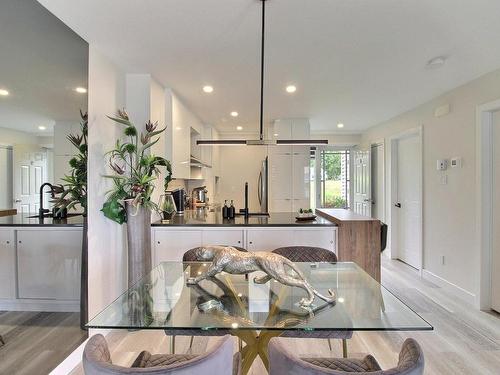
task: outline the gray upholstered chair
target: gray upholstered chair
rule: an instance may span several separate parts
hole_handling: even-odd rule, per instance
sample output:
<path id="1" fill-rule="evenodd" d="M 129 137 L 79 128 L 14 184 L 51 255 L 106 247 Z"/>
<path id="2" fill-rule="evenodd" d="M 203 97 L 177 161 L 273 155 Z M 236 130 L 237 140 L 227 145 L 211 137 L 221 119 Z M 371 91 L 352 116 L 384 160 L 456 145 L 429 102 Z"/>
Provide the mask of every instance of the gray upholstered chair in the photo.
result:
<path id="1" fill-rule="evenodd" d="M 332 375 L 359 374 L 382 375 L 422 375 L 424 371 L 424 357 L 421 349 L 418 343 L 413 339 L 408 339 L 404 342 L 399 355 L 399 361 L 396 367 L 386 370 L 382 370 L 374 357 L 369 354 L 362 359 L 328 358 L 300 358 L 287 348 L 286 342 L 278 338 L 272 338 L 269 343 L 270 375 L 323 375 L 327 374 Z"/>
<path id="2" fill-rule="evenodd" d="M 229 375 L 239 374 L 240 370 L 240 353 L 233 354 L 233 341 L 229 335 L 221 338 L 218 341 L 208 352 L 198 355 L 191 355 L 159 354 L 153 355 L 146 351 L 141 352 L 132 365 L 132 367 L 123 367 L 112 364 L 110 353 L 105 339 L 102 335 L 98 334 L 90 338 L 85 347 L 82 360 L 84 371 L 86 375 L 111 375 L 126 374 L 130 375 L 141 374 L 150 374 L 159 375 L 163 374 L 180 375 L 190 375 L 199 373 Z"/>
<path id="3" fill-rule="evenodd" d="M 289 247 L 282 247 L 274 250 L 273 253 L 281 255 L 294 262 L 323 262 L 336 263 L 337 259 L 336 254 L 329 250 L 317 247 L 299 246 L 291 246 Z M 297 338 L 306 338 L 327 339 L 330 350 L 332 352 L 332 339 L 342 339 L 342 349 L 344 358 L 347 358 L 347 340 L 353 337 L 353 331 L 335 331 L 285 331 L 280 337 Z"/>
<path id="4" fill-rule="evenodd" d="M 176 336 L 190 336 L 190 340 L 189 349 L 191 349 L 194 341 L 194 336 L 212 337 L 213 336 L 222 336 L 230 334 L 230 330 L 224 329 L 216 330 L 212 330 L 186 329 L 170 329 L 165 331 L 165 335 L 171 337 L 170 346 L 172 355 L 175 353 L 175 340 Z M 183 254 L 183 262 L 195 262 L 199 260 L 196 257 L 196 250 L 199 249 L 198 247 L 190 249 Z M 233 246 L 236 249 L 243 252 L 247 252 L 247 250 L 241 247 Z M 238 343 L 240 348 L 242 347 L 241 339 L 238 339 Z"/>

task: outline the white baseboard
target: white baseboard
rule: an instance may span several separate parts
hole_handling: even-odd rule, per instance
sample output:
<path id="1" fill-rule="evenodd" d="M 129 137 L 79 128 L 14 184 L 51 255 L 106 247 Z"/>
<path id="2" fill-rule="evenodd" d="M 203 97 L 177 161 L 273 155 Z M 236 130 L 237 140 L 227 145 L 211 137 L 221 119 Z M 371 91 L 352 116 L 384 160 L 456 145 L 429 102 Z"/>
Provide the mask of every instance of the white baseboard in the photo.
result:
<path id="1" fill-rule="evenodd" d="M 5 311 L 31 311 L 54 312 L 80 312 L 80 305 L 79 301 L 65 300 L 48 300 L 26 299 L 0 299 L 0 310 Z"/>
<path id="2" fill-rule="evenodd" d="M 422 277 L 427 280 L 437 285 L 448 292 L 454 296 L 459 298 L 464 301 L 474 306 L 476 305 L 476 295 L 452 283 L 445 279 L 440 277 L 429 271 L 423 268 L 422 273 Z"/>

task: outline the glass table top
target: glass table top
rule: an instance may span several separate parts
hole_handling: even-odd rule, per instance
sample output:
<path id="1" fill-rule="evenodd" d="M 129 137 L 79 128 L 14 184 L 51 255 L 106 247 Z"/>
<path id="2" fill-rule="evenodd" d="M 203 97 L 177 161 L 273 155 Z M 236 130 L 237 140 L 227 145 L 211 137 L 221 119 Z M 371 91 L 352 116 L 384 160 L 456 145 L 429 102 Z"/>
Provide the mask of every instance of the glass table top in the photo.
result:
<path id="1" fill-rule="evenodd" d="M 210 263 L 186 262 L 163 262 L 153 269 L 151 273 L 125 292 L 88 323 L 88 328 L 135 329 L 202 329 L 301 330 L 323 330 L 381 331 L 390 330 L 433 330 L 432 326 L 354 263 L 347 262 L 331 263 L 296 263 L 312 286 L 324 295 L 328 295 L 328 288 L 336 292 L 336 303 L 329 304 L 316 297 L 312 306 L 308 308 L 300 307 L 299 300 L 306 295 L 303 290 L 271 281 L 264 285 L 255 284 L 252 279 L 264 273 L 254 272 L 246 276 L 222 273 L 211 279 L 204 280 L 197 285 L 187 285 L 185 280 L 203 273 Z"/>

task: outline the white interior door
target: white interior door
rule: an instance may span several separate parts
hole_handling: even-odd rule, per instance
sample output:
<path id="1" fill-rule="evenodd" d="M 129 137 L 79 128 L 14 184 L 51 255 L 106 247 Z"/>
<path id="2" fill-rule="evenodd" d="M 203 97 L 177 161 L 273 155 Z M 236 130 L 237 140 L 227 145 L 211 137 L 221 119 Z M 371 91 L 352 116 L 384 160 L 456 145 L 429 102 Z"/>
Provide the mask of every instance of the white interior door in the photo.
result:
<path id="1" fill-rule="evenodd" d="M 492 249 L 491 270 L 492 308 L 500 313 L 500 231 L 495 229 L 500 227 L 500 112 L 493 113 L 493 125 L 492 129 L 493 135 L 493 157 L 492 161 L 493 169 L 493 174 L 492 205 Z"/>
<path id="2" fill-rule="evenodd" d="M 13 149 L 14 200 L 14 206 L 19 212 L 24 214 L 31 213 L 38 213 L 39 205 L 39 189 L 42 184 L 47 181 L 47 155 L 45 151 L 37 146 L 27 145 L 15 145 Z M 44 199 L 44 207 L 48 207 L 49 196 L 45 194 Z"/>
<path id="3" fill-rule="evenodd" d="M 358 150 L 354 152 L 354 195 L 353 208 L 356 213 L 366 216 L 371 216 L 371 180 L 370 151 Z"/>
<path id="4" fill-rule="evenodd" d="M 372 192 L 371 196 L 372 200 L 372 209 L 371 216 L 383 222 L 385 220 L 384 209 L 384 181 L 385 177 L 384 172 L 384 143 L 372 144 L 371 151 L 371 188 Z"/>
<path id="5" fill-rule="evenodd" d="M 397 250 L 398 258 L 404 262 L 418 269 L 421 268 L 421 190 L 421 143 L 419 134 L 415 134 L 397 140 L 397 198 L 395 203 L 397 219 Z"/>

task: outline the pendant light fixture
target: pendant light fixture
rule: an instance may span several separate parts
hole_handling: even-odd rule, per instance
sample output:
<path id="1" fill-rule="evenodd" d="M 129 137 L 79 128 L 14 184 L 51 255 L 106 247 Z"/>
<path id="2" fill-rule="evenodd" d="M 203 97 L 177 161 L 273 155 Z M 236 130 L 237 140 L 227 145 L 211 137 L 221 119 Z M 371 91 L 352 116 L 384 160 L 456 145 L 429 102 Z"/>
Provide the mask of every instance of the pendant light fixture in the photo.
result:
<path id="1" fill-rule="evenodd" d="M 317 145 L 328 144 L 328 140 L 312 140 L 308 139 L 306 140 L 294 139 L 284 140 L 264 139 L 264 98 L 265 54 L 265 12 L 266 0 L 260 0 L 262 4 L 261 42 L 261 56 L 260 89 L 260 117 L 259 122 L 260 126 L 259 131 L 259 139 L 239 140 L 234 139 L 218 140 L 197 140 L 197 145 L 241 145 L 256 146 L 279 145 Z"/>

